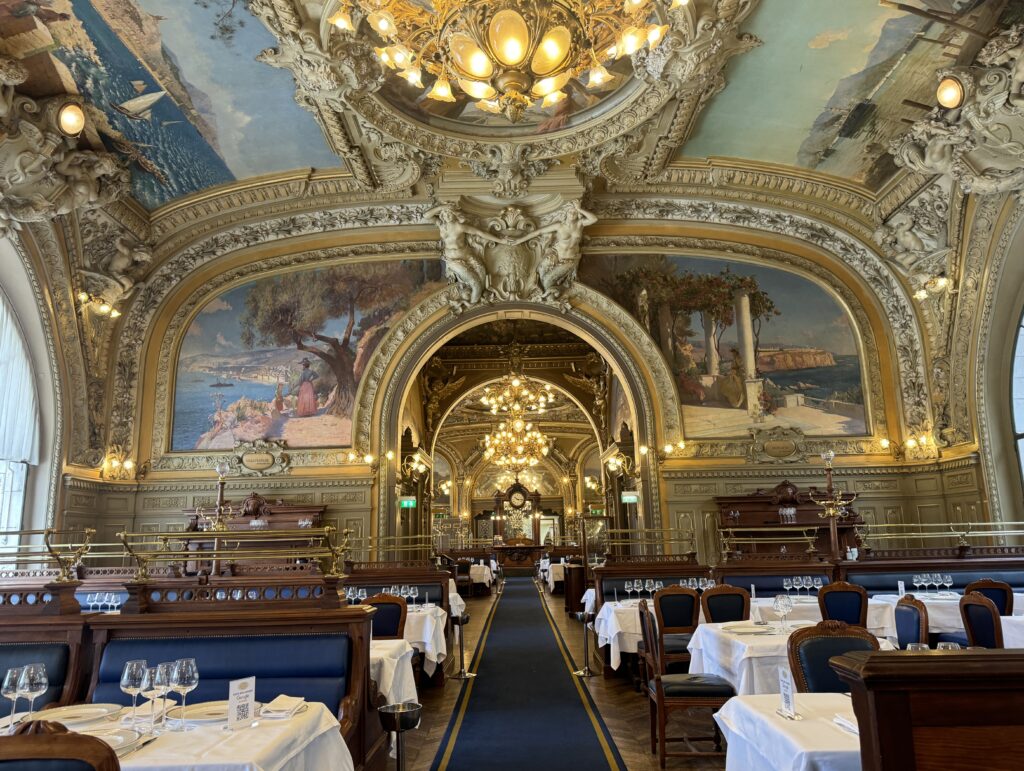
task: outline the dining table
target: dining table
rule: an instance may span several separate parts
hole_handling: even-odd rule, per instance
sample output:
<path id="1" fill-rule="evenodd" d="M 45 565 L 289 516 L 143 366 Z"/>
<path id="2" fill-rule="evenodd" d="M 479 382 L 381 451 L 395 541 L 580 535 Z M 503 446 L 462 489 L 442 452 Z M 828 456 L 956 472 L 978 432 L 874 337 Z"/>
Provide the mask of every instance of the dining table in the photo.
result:
<path id="1" fill-rule="evenodd" d="M 1020 616 L 1015 615 L 1013 616 L 1004 616 L 1000 618 L 1002 628 L 1004 649 L 1024 649 L 1024 615 Z"/>
<path id="2" fill-rule="evenodd" d="M 418 696 L 416 688 L 412 661 L 415 651 L 414 647 L 405 639 L 370 640 L 370 677 L 376 683 L 378 692 L 385 697 L 385 704 L 396 704 L 417 701 Z"/>
<path id="3" fill-rule="evenodd" d="M 465 601 L 458 592 L 454 579 L 450 579 L 448 592 L 450 615 L 458 617 L 464 614 L 466 607 Z"/>
<path id="4" fill-rule="evenodd" d="M 409 606 L 407 614 L 403 638 L 423 654 L 423 671 L 429 676 L 433 675 L 439 664 L 443 663 L 447 655 L 446 626 L 448 618 L 444 609 L 434 603 Z"/>
<path id="5" fill-rule="evenodd" d="M 556 582 L 564 582 L 565 565 L 561 563 L 555 563 L 550 565 L 547 571 L 547 585 L 550 592 L 554 592 Z"/>
<path id="6" fill-rule="evenodd" d="M 868 602 L 867 629 L 878 637 L 882 637 L 895 641 L 897 637 L 895 622 L 895 605 L 870 598 Z M 788 621 L 808 621 L 816 623 L 823 620 L 817 596 L 801 596 L 791 595 L 792 609 L 787 616 Z M 774 609 L 774 597 L 751 599 L 750 621 L 781 622 L 781 617 Z"/>
<path id="7" fill-rule="evenodd" d="M 294 716 L 278 719 L 259 719 L 251 726 L 227 730 L 224 721 L 192 724 L 187 732 L 167 730 L 138 749 L 121 752 L 120 767 L 123 771 L 217 771 L 308 771 L 314 769 L 354 770 L 353 758 L 341 735 L 338 718 L 322 703 L 310 702 Z M 92 724 L 71 728 L 78 732 L 87 732 L 96 727 Z"/>
<path id="8" fill-rule="evenodd" d="M 725 771 L 861 771 L 860 740 L 856 732 L 857 722 L 849 695 L 842 693 L 794 693 L 794 708 L 800 720 L 788 719 L 779 714 L 780 700 L 779 694 L 735 696 L 713 715 L 728 745 L 725 763 Z"/>
<path id="9" fill-rule="evenodd" d="M 780 624 L 757 625 L 752 620 L 722 623 L 702 623 L 697 627 L 688 646 L 691 657 L 689 672 L 695 674 L 709 674 L 723 677 L 732 685 L 738 695 L 761 694 L 777 694 L 779 690 L 779 671 L 789 671 L 788 652 L 788 640 L 791 633 L 801 627 L 815 625 L 810 621 L 798 621 L 789 624 L 785 631 Z M 879 642 L 880 650 L 894 650 L 895 646 L 883 637 Z"/>
<path id="10" fill-rule="evenodd" d="M 597 639 L 598 647 L 609 646 L 609 666 L 613 669 L 618 669 L 621 664 L 622 653 L 636 654 L 642 638 L 639 607 L 639 598 L 628 600 L 610 601 L 604 603 L 594 620 L 593 625 Z M 699 619 L 703 621 L 703 612 L 699 611 Z"/>
<path id="11" fill-rule="evenodd" d="M 489 587 L 493 582 L 493 574 L 492 570 L 489 566 L 480 564 L 472 564 L 469 571 L 471 582 L 475 584 L 484 584 Z"/>
<path id="12" fill-rule="evenodd" d="M 928 612 L 929 632 L 933 634 L 961 634 L 965 633 L 959 606 L 959 600 L 962 595 L 955 592 L 928 592 L 916 593 L 912 592 L 913 596 L 924 603 Z M 886 603 L 894 609 L 901 596 L 897 594 L 876 594 L 870 599 L 874 602 Z M 1013 616 L 1024 615 L 1024 594 L 1014 593 Z"/>

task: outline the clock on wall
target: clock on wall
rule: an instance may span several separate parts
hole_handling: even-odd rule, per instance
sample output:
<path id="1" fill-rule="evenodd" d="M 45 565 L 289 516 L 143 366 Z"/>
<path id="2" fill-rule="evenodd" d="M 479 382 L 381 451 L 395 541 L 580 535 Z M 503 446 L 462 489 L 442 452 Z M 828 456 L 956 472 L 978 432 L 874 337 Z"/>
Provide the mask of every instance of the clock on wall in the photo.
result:
<path id="1" fill-rule="evenodd" d="M 517 482 L 508 488 L 506 492 L 506 499 L 511 507 L 517 509 L 522 509 L 525 505 L 527 501 L 528 491 L 523 485 Z"/>

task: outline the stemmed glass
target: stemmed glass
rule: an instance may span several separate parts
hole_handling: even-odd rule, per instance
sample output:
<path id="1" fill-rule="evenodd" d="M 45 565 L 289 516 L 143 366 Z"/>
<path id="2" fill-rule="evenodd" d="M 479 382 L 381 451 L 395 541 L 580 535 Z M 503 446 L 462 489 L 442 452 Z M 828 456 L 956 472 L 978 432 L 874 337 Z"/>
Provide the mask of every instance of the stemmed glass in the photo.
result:
<path id="1" fill-rule="evenodd" d="M 180 711 L 181 718 L 179 722 L 182 727 L 174 730 L 191 730 L 192 726 L 186 725 L 186 704 L 187 694 L 198 686 L 199 675 L 195 660 L 190 658 L 176 661 L 173 666 L 170 682 L 171 690 L 181 695 L 182 699 Z"/>
<path id="2" fill-rule="evenodd" d="M 162 730 L 166 722 L 167 706 L 167 696 L 171 689 L 171 684 L 174 665 L 172 662 L 165 662 L 159 664 L 155 669 L 155 673 L 151 680 L 151 689 L 161 698 L 161 710 L 160 725 Z M 153 733 L 157 732 L 154 726 Z"/>
<path id="3" fill-rule="evenodd" d="M 146 660 L 130 660 L 125 663 L 120 681 L 120 688 L 123 692 L 132 697 L 132 726 L 137 723 L 137 697 L 147 686 L 148 669 Z"/>
<path id="4" fill-rule="evenodd" d="M 87 610 L 91 611 L 95 610 L 95 606 L 97 602 L 97 593 L 90 593 L 86 595 L 86 600 Z"/>
<path id="5" fill-rule="evenodd" d="M 644 583 L 643 589 L 648 592 L 649 598 L 653 598 L 654 584 L 653 579 L 647 579 Z"/>
<path id="6" fill-rule="evenodd" d="M 821 577 L 813 577 L 813 587 L 816 592 L 820 592 L 823 586 L 823 582 Z"/>
<path id="7" fill-rule="evenodd" d="M 30 700 L 30 709 L 26 720 L 31 721 L 33 716 L 35 699 L 46 691 L 49 686 L 45 666 L 41 663 L 33 663 L 23 667 L 18 680 L 17 694 Z"/>
<path id="8" fill-rule="evenodd" d="M 809 597 L 811 589 L 813 588 L 813 579 L 809 576 L 804 576 L 802 580 L 803 582 L 803 586 L 807 591 L 807 596 Z"/>
<path id="9" fill-rule="evenodd" d="M 914 574 L 912 578 L 911 582 L 915 589 L 915 591 L 918 591 L 918 588 L 922 583 L 920 574 Z"/>
<path id="10" fill-rule="evenodd" d="M 159 689 L 155 684 L 157 677 L 158 667 L 147 668 L 146 682 L 142 694 L 148 701 L 150 713 L 149 727 L 144 733 L 155 733 L 156 725 L 156 720 L 157 700 L 161 695 Z"/>
<path id="11" fill-rule="evenodd" d="M 627 601 L 631 600 L 631 594 L 634 588 L 634 582 L 631 580 L 626 580 L 624 583 L 624 589 L 627 594 Z"/>
<path id="12" fill-rule="evenodd" d="M 953 580 L 951 574 L 944 574 L 942 577 L 942 583 L 945 588 L 949 591 L 951 590 L 953 584 Z"/>
<path id="13" fill-rule="evenodd" d="M 783 632 L 788 632 L 787 616 L 792 611 L 793 605 L 792 599 L 787 595 L 783 594 L 779 594 L 774 597 L 772 609 L 781 617 L 782 623 L 782 628 Z"/>
<path id="14" fill-rule="evenodd" d="M 933 573 L 933 581 L 936 587 L 936 593 L 939 593 L 943 584 L 943 578 L 942 574 L 938 573 Z"/>
<path id="15" fill-rule="evenodd" d="M 664 589 L 664 585 L 663 581 L 657 580 L 659 581 L 655 581 L 654 589 L 655 593 L 662 591 Z"/>
<path id="16" fill-rule="evenodd" d="M 409 585 L 402 585 L 400 588 L 400 596 L 408 602 L 410 595 L 410 589 Z"/>
<path id="17" fill-rule="evenodd" d="M 688 579 L 687 585 L 690 589 L 697 590 L 699 585 L 699 583 L 696 577 L 692 577 Z"/>
<path id="18" fill-rule="evenodd" d="M 360 588 L 357 593 L 357 600 L 361 603 L 367 599 L 367 590 L 364 588 Z"/>
<path id="19" fill-rule="evenodd" d="M 413 605 L 415 610 L 417 600 L 419 595 L 419 587 L 416 585 L 411 585 L 409 589 L 410 596 L 412 599 Z"/>
<path id="20" fill-rule="evenodd" d="M 784 577 L 782 581 L 782 585 L 788 596 L 789 596 L 791 592 L 793 587 L 793 583 L 792 578 L 788 577 Z"/>
<path id="21" fill-rule="evenodd" d="M 8 736 L 13 733 L 15 725 L 16 706 L 19 695 L 18 684 L 22 669 L 20 668 L 12 668 L 7 670 L 0 693 L 3 697 L 11 700 L 12 704 L 9 720 Z"/>

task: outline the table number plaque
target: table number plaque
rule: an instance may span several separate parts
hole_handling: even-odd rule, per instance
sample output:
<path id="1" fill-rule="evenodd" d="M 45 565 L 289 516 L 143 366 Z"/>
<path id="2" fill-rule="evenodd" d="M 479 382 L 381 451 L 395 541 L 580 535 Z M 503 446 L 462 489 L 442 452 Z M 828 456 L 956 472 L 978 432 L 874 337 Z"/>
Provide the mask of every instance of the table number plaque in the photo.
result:
<path id="1" fill-rule="evenodd" d="M 898 584 L 898 594 L 900 598 L 906 595 L 905 581 L 899 579 Z"/>
<path id="2" fill-rule="evenodd" d="M 255 676 L 243 679 L 231 681 L 229 685 L 228 716 L 228 729 L 232 730 L 239 727 L 246 727 L 252 725 L 256 718 L 255 709 Z"/>
<path id="3" fill-rule="evenodd" d="M 776 712 L 781 716 L 789 720 L 799 720 L 803 718 L 796 712 L 795 703 L 794 688 L 791 675 L 788 669 L 782 668 L 779 673 L 780 699 L 780 707 Z"/>

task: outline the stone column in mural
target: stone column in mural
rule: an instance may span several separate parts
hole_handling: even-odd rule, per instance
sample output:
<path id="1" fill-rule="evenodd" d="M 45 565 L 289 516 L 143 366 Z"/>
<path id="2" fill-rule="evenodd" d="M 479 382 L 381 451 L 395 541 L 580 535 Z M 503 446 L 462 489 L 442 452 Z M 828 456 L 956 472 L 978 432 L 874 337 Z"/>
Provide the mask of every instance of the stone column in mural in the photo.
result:
<path id="1" fill-rule="evenodd" d="M 763 420 L 762 396 L 763 392 L 763 379 L 757 378 L 757 366 L 749 292 L 740 290 L 734 297 L 739 350 L 743 369 L 743 375 L 745 382 L 745 397 L 748 415 L 758 421 Z"/>
<path id="2" fill-rule="evenodd" d="M 709 377 L 714 378 L 720 374 L 720 358 L 715 338 L 715 333 L 716 319 L 710 314 L 703 311 L 701 315 L 704 332 L 705 358 L 706 370 Z"/>

